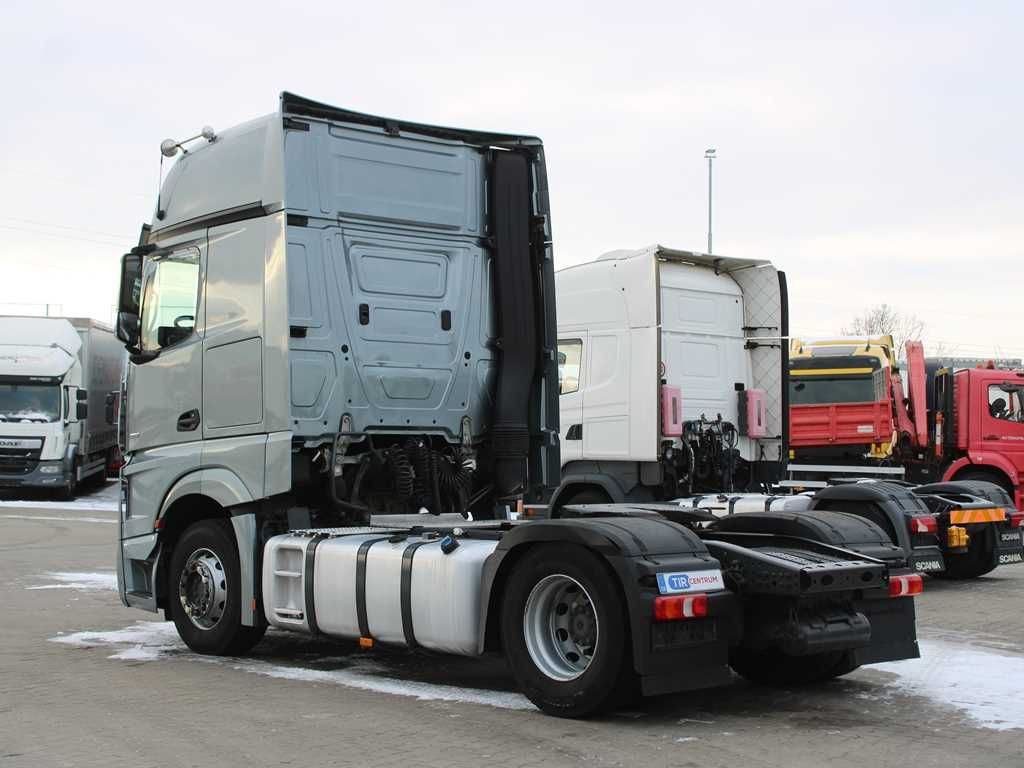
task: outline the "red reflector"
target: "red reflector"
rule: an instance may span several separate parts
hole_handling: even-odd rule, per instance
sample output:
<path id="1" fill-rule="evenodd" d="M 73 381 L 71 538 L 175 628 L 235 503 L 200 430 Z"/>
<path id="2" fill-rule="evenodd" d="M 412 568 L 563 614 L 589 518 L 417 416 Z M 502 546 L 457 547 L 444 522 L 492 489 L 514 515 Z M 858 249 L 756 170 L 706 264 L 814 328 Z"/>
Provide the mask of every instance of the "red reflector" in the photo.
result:
<path id="1" fill-rule="evenodd" d="M 910 518 L 910 532 L 915 534 L 920 533 L 930 533 L 935 534 L 938 530 L 938 526 L 936 518 L 930 515 L 915 516 Z"/>
<path id="2" fill-rule="evenodd" d="M 890 577 L 889 586 L 889 593 L 890 597 L 901 597 L 917 595 L 923 593 L 923 577 L 919 574 L 904 574 Z"/>
<path id="3" fill-rule="evenodd" d="M 655 598 L 654 605 L 654 617 L 656 621 L 673 621 L 707 616 L 707 594 L 699 593 L 700 594 L 686 595 L 660 596 Z"/>
<path id="4" fill-rule="evenodd" d="M 1016 512 L 1011 512 L 1009 518 L 1011 527 L 1020 527 L 1024 528 L 1024 512 L 1018 512 L 1014 511 Z"/>

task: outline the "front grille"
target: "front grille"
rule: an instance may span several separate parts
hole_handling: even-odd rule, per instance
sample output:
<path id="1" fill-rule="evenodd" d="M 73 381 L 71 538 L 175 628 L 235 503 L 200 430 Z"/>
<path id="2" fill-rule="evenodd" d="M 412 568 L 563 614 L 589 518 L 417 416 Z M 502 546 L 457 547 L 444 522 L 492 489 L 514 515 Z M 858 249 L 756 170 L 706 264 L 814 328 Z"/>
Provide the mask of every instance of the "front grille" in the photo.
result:
<path id="1" fill-rule="evenodd" d="M 0 475 L 27 475 L 35 470 L 39 462 L 40 450 L 5 450 L 0 452 Z"/>

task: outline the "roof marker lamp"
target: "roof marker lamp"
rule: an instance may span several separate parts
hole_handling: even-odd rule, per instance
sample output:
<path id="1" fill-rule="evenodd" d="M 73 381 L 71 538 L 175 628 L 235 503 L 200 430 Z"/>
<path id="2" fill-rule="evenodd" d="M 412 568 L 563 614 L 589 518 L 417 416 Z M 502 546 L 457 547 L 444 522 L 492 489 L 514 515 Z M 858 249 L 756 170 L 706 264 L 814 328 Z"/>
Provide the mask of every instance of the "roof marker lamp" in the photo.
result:
<path id="1" fill-rule="evenodd" d="M 200 139 L 205 139 L 208 143 L 212 143 L 218 138 L 212 126 L 204 126 L 199 134 L 180 141 L 170 138 L 163 140 L 160 145 L 161 158 L 158 183 L 157 220 L 163 220 L 166 214 L 161 205 L 162 171 L 164 157 L 170 158 L 175 157 L 179 150 L 184 154 L 189 154 L 184 144 Z"/>

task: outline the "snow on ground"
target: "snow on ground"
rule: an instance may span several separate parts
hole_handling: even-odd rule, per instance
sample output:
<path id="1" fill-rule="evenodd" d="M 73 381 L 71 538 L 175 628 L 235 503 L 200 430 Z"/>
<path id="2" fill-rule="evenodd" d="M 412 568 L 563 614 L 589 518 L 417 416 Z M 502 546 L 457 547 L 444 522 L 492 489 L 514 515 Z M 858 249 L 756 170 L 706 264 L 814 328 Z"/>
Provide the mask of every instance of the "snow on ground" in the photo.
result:
<path id="1" fill-rule="evenodd" d="M 27 586 L 26 590 L 73 589 L 87 591 L 100 590 L 105 591 L 110 590 L 117 591 L 117 585 L 116 574 L 112 572 L 47 572 L 36 578 L 43 578 L 48 579 L 57 583 Z"/>
<path id="2" fill-rule="evenodd" d="M 1002 653 L 972 645 L 931 639 L 920 641 L 921 659 L 875 664 L 868 668 L 893 673 L 898 677 L 887 685 L 903 692 L 925 697 L 959 709 L 983 727 L 996 730 L 1024 729 L 1024 697 L 1020 694 L 1024 681 L 1024 656 Z"/>
<path id="3" fill-rule="evenodd" d="M 278 679 L 333 684 L 370 691 L 427 700 L 481 704 L 503 709 L 528 710 L 536 709 L 526 698 L 518 693 L 467 688 L 387 677 L 388 668 L 382 661 L 346 656 L 344 669 L 325 669 L 279 664 L 256 658 L 221 658 L 201 657 L 190 652 L 178 636 L 173 623 L 140 621 L 123 629 L 108 631 L 81 631 L 49 638 L 54 642 L 79 647 L 108 647 L 115 652 L 108 658 L 132 661 L 153 661 L 177 657 L 226 665 L 239 670 Z"/>
<path id="4" fill-rule="evenodd" d="M 0 518 L 45 521 L 76 522 L 107 524 L 116 524 L 118 521 L 112 518 L 88 517 L 51 516 L 30 514 L 23 515 L 13 514 L 0 514 Z"/>
<path id="5" fill-rule="evenodd" d="M 0 501 L 0 509 L 7 508 L 55 510 L 70 512 L 104 511 L 111 512 L 118 512 L 118 499 L 119 485 L 116 480 L 109 480 L 103 487 L 91 492 L 82 491 L 82 495 L 70 501 L 63 501 L 56 499 L 48 499 L 41 493 L 34 493 L 32 499 L 22 500 L 8 497 Z"/>

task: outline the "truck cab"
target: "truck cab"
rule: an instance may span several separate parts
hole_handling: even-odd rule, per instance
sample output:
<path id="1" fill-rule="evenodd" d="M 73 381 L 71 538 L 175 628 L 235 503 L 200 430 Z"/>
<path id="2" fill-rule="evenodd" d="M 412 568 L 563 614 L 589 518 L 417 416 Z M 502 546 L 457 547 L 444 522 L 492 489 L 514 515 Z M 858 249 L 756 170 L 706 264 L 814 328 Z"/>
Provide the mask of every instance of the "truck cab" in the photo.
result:
<path id="1" fill-rule="evenodd" d="M 785 373 L 786 367 L 787 303 L 784 274 L 767 261 L 713 256 L 654 245 L 640 250 L 615 250 L 590 262 L 562 269 L 555 274 L 558 294 L 562 480 L 551 506 L 586 501 L 645 501 L 670 499 L 700 491 L 759 490 L 780 477 L 787 439 Z"/>
<path id="2" fill-rule="evenodd" d="M 109 327 L 85 318 L 23 317 L 0 317 L 0 487 L 55 491 L 72 499 L 81 480 L 104 473 L 116 444 L 116 426 L 105 417 L 105 398 L 117 385 L 124 356 Z"/>
<path id="3" fill-rule="evenodd" d="M 1022 487 L 1024 483 L 1024 371 L 1011 371 L 985 367 L 961 369 L 942 368 L 931 375 L 929 399 L 936 405 L 929 412 L 931 459 L 939 467 L 944 480 L 963 479 L 986 480 L 1002 487 L 1013 499 L 1018 510 L 1023 508 Z"/>
<path id="4" fill-rule="evenodd" d="M 890 393 L 896 375 L 892 336 L 884 335 L 877 337 L 842 337 L 827 339 L 792 339 L 790 343 L 789 372 L 790 457 L 795 461 L 838 462 L 867 459 L 883 460 L 892 454 L 896 428 Z"/>

